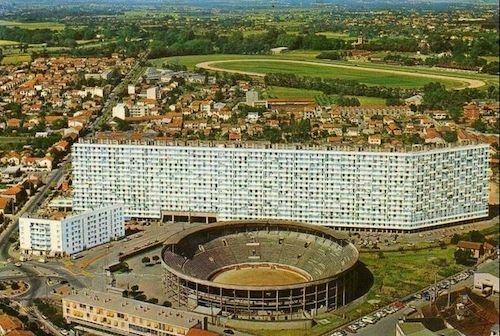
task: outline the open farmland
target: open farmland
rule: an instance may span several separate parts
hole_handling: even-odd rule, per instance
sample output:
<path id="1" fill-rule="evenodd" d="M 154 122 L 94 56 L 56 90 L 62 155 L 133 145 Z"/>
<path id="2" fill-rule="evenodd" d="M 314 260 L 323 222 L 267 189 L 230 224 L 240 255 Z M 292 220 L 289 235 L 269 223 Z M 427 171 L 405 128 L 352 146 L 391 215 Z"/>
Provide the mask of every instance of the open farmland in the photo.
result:
<path id="1" fill-rule="evenodd" d="M 10 21 L 0 20 L 0 26 L 12 27 L 16 27 L 24 29 L 33 29 L 31 30 L 38 29 L 61 30 L 65 29 L 65 25 L 60 23 L 52 22 L 24 22 Z"/>
<path id="2" fill-rule="evenodd" d="M 0 40 L 0 46 L 13 45 L 17 45 L 18 43 L 19 42 L 7 40 Z"/>
<path id="3" fill-rule="evenodd" d="M 2 60 L 1 64 L 5 65 L 10 64 L 17 64 L 31 61 L 31 56 L 28 54 L 9 54 L 11 55 L 6 55 Z"/>

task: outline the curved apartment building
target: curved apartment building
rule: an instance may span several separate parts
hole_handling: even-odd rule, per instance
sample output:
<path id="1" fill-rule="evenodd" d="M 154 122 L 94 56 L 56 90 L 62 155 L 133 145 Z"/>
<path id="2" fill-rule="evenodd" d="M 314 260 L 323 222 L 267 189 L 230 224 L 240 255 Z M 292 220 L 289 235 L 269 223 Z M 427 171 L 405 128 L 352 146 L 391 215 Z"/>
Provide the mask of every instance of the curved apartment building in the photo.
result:
<path id="1" fill-rule="evenodd" d="M 413 230 L 488 216 L 488 170 L 489 146 L 476 144 L 395 151 L 340 147 L 274 145 L 258 143 L 241 144 L 144 142 L 105 140 L 83 140 L 73 146 L 73 180 L 75 209 L 93 208 L 107 204 L 124 203 L 126 216 L 144 218 L 159 218 L 172 215 L 213 216 L 219 220 L 262 219 L 284 219 L 347 228 L 367 228 L 395 230 Z"/>

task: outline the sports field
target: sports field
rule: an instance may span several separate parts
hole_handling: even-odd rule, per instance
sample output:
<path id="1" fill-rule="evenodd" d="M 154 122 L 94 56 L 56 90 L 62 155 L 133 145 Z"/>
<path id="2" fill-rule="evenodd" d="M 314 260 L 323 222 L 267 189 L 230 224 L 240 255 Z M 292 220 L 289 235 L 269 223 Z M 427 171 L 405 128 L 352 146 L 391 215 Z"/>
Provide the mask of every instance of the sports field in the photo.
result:
<path id="1" fill-rule="evenodd" d="M 249 286 L 271 286 L 286 285 L 304 282 L 308 280 L 298 273 L 291 271 L 278 268 L 273 268 L 260 266 L 255 268 L 251 267 L 238 269 L 231 269 L 216 275 L 212 280 L 217 283 L 225 284 Z"/>

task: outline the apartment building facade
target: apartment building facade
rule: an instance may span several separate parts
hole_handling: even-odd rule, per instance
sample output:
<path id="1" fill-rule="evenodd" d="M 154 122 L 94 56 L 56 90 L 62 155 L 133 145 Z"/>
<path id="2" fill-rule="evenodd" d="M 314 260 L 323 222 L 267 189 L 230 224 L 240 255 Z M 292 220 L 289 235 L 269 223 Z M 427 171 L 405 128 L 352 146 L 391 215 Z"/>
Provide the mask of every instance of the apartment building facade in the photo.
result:
<path id="1" fill-rule="evenodd" d="M 73 147 L 73 181 L 75 209 L 93 207 L 102 204 L 124 203 L 126 217 L 159 218 L 166 212 L 201 214 L 214 214 L 218 220 L 261 219 L 286 219 L 339 227 L 412 230 L 488 216 L 488 145 L 469 145 L 457 147 L 437 147 L 425 150 L 391 151 L 315 147 L 311 148 L 264 144 L 172 144 L 156 142 L 136 142 L 105 140 L 83 140 Z"/>
<path id="2" fill-rule="evenodd" d="M 76 330 L 97 335 L 146 335 L 169 336 L 189 336 L 195 330 L 205 330 L 207 326 L 207 317 L 195 313 L 187 312 L 126 298 L 120 295 L 107 292 L 98 292 L 90 290 L 78 290 L 63 298 L 63 316 L 67 323 L 74 325 Z M 215 335 L 207 332 L 206 334 Z"/>
<path id="3" fill-rule="evenodd" d="M 58 256 L 74 254 L 97 245 L 103 244 L 115 239 L 122 238 L 125 234 L 124 211 L 123 205 L 112 204 L 101 207 L 97 207 L 93 210 L 86 210 L 80 213 L 70 215 L 64 218 L 41 218 L 25 216 L 19 219 L 19 228 L 20 248 L 23 253 L 37 255 Z"/>

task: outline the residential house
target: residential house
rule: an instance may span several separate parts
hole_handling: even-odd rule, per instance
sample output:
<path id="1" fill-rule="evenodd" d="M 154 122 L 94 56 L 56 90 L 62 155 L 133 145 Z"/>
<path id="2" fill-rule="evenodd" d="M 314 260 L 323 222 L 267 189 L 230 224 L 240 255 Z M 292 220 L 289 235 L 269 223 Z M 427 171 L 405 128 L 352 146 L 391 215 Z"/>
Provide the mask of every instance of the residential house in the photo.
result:
<path id="1" fill-rule="evenodd" d="M 27 199 L 27 195 L 26 191 L 23 186 L 18 184 L 8 188 L 0 195 L 0 197 L 2 197 L 10 198 L 14 201 L 16 205 L 22 204 Z"/>
<path id="2" fill-rule="evenodd" d="M 478 259 L 484 255 L 484 247 L 483 243 L 478 242 L 464 241 L 459 241 L 457 244 L 457 250 L 467 250 L 471 251 L 472 254 L 472 258 L 477 259 Z"/>
<path id="3" fill-rule="evenodd" d="M 382 141 L 381 136 L 378 134 L 373 134 L 375 135 L 370 135 L 368 138 L 368 144 L 373 145 L 381 145 Z"/>
<path id="4" fill-rule="evenodd" d="M 7 335 L 9 332 L 20 329 L 23 329 L 23 323 L 17 318 L 16 317 L 5 314 L 1 314 L 0 317 L 0 336 Z"/>

